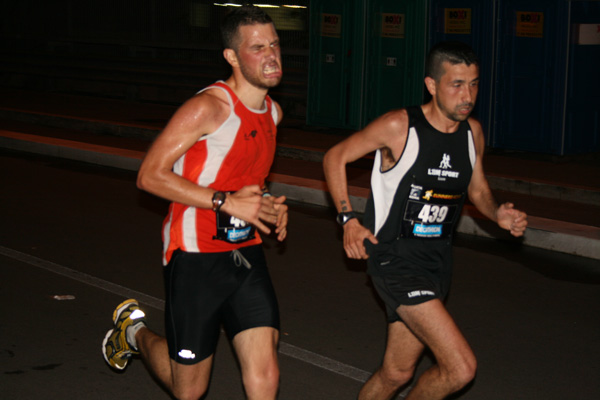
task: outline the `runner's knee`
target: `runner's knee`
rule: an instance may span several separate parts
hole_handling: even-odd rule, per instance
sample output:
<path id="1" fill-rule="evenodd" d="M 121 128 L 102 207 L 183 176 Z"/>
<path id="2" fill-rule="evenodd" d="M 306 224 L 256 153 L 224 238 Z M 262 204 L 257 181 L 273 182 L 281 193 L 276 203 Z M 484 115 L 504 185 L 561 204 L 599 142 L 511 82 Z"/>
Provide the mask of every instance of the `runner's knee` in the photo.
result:
<path id="1" fill-rule="evenodd" d="M 245 390 L 250 398 L 255 397 L 251 394 L 259 395 L 260 394 L 268 394 L 270 393 L 275 394 L 279 385 L 279 369 L 277 363 L 272 363 L 268 366 L 256 371 L 249 371 L 245 373 L 243 378 Z"/>
<path id="2" fill-rule="evenodd" d="M 385 367 L 380 369 L 380 375 L 386 386 L 393 387 L 397 388 L 407 383 L 413 378 L 415 369 L 414 367 L 405 369 L 403 368 Z"/>
<path id="3" fill-rule="evenodd" d="M 471 354 L 470 356 L 465 358 L 462 362 L 456 365 L 448 372 L 449 380 L 452 384 L 454 391 L 459 390 L 471 382 L 475 377 L 477 366 L 475 357 Z"/>
<path id="4" fill-rule="evenodd" d="M 205 393 L 207 389 L 207 385 L 195 385 L 190 387 L 182 388 L 174 388 L 173 393 L 174 397 L 179 400 L 197 400 L 202 397 Z"/>
<path id="5" fill-rule="evenodd" d="M 460 370 L 459 380 L 462 384 L 462 386 L 465 386 L 475 378 L 477 368 L 477 364 L 476 360 L 473 355 L 469 360 L 465 361 L 465 362 Z"/>

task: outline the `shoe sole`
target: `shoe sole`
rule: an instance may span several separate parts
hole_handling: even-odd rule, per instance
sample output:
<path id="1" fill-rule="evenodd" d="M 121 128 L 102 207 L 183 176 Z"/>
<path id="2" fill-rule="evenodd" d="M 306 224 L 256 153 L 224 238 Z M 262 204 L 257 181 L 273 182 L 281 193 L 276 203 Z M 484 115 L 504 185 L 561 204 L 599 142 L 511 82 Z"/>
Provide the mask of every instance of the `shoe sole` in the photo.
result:
<path id="1" fill-rule="evenodd" d="M 110 337 L 113 333 L 115 329 L 110 329 L 105 336 L 105 337 L 102 344 L 102 351 L 103 357 L 109 366 L 114 369 L 119 370 L 124 370 L 128 363 L 127 361 L 123 367 L 121 367 L 117 365 L 112 365 L 108 359 L 106 353 L 105 348 L 106 350 L 106 345 Z"/>

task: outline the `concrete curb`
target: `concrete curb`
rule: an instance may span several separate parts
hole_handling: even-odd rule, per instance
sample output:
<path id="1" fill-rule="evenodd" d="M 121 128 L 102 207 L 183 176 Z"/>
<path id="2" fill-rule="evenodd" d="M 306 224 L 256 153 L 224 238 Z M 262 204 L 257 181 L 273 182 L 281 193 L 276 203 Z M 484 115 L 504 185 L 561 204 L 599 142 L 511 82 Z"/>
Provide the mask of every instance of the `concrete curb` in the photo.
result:
<path id="1" fill-rule="evenodd" d="M 73 141 L 0 130 L 0 147 L 13 150 L 85 162 L 133 171 L 139 169 L 144 152 L 121 149 Z M 534 217 L 530 217 L 528 230 L 522 240 L 524 245 L 600 260 L 600 228 L 593 227 Z M 284 195 L 290 200 L 321 206 L 333 207 L 325 182 L 319 180 L 296 177 L 274 173 L 269 176 L 270 190 L 276 195 Z M 457 228 L 458 232 L 492 238 L 506 237 L 505 233 L 470 207 L 465 207 Z M 364 212 L 369 190 L 363 188 L 349 187 L 352 206 L 358 212 Z"/>
<path id="2" fill-rule="evenodd" d="M 465 206 L 456 230 L 461 233 L 490 238 L 502 238 L 508 240 L 522 240 L 523 245 L 600 260 L 600 228 L 581 225 L 535 217 L 529 217 L 529 227 L 523 239 L 516 239 L 508 235 L 495 224 L 478 213 L 471 207 Z M 270 189 L 274 195 L 284 195 L 290 200 L 324 206 L 333 207 L 328 191 L 276 182 L 271 182 Z M 365 211 L 366 197 L 350 196 L 353 209 L 361 213 Z"/>
<path id="3" fill-rule="evenodd" d="M 128 170 L 137 171 L 141 163 L 144 153 L 136 151 L 119 149 L 98 145 L 82 143 L 68 140 L 36 136 L 32 135 L 22 134 L 15 135 L 10 132 L 0 130 L 0 147 L 8 149 L 61 158 Z"/>
<path id="4" fill-rule="evenodd" d="M 579 203 L 593 205 L 600 204 L 600 192 L 574 187 L 565 187 L 544 183 L 519 180 L 511 178 L 507 178 L 496 176 L 486 175 L 490 186 L 494 190 L 500 190 L 530 195 L 534 196 L 574 202 Z"/>
<path id="5" fill-rule="evenodd" d="M 79 130 L 97 134 L 105 134 L 120 137 L 138 138 L 151 141 L 160 133 L 160 129 L 136 125 L 116 124 L 110 121 L 96 120 L 86 120 L 52 114 L 34 113 L 17 110 L 4 109 L 0 108 L 0 118 L 12 120 L 26 123 L 73 130 Z"/>
<path id="6" fill-rule="evenodd" d="M 160 129 L 152 126 L 139 123 L 134 124 L 120 123 L 98 119 L 92 120 L 75 118 L 70 116 L 50 114 L 6 108 L 0 108 L 0 119 L 3 118 L 21 122 L 71 130 L 79 130 L 102 135 L 103 134 L 119 137 L 136 138 L 151 141 L 160 133 Z M 493 175 L 487 175 L 490 186 L 493 190 L 500 190 L 559 200 L 571 201 L 577 203 L 593 205 L 600 204 L 600 191 L 588 190 L 584 188 L 558 186 L 550 183 L 526 181 L 512 178 Z M 321 163 L 324 155 L 323 151 L 304 149 L 291 146 L 284 146 L 278 145 L 276 154 L 279 156 Z"/>

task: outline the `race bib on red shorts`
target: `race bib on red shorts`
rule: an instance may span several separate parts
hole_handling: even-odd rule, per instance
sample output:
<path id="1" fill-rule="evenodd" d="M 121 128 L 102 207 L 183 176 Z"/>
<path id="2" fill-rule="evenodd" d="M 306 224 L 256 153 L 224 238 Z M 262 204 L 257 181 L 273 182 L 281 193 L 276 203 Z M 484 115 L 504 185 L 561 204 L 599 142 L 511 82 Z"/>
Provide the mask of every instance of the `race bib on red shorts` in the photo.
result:
<path id="1" fill-rule="evenodd" d="M 213 239 L 222 240 L 231 243 L 241 243 L 255 238 L 255 228 L 245 221 L 227 214 L 219 211 L 216 215 L 216 234 Z"/>

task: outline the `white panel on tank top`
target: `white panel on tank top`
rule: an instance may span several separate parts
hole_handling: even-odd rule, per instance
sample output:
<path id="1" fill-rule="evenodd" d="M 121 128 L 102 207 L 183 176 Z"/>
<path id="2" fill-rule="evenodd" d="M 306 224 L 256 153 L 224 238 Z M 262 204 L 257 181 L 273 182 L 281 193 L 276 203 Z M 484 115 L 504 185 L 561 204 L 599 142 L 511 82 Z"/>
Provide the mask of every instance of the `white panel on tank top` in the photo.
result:
<path id="1" fill-rule="evenodd" d="M 241 120 L 234 112 L 234 105 L 233 100 L 225 88 L 218 87 L 211 87 L 213 88 L 223 90 L 227 96 L 231 111 L 229 116 L 225 122 L 214 132 L 199 139 L 199 141 L 206 140 L 207 155 L 204 167 L 196 183 L 200 186 L 207 187 L 214 182 L 223 162 L 234 142 L 241 124 Z M 183 241 L 186 251 L 191 252 L 200 252 L 196 239 L 196 207 L 188 207 L 184 212 L 182 224 L 183 230 Z M 185 155 L 175 163 L 174 170 L 181 175 L 185 161 Z"/>
<path id="2" fill-rule="evenodd" d="M 410 127 L 405 148 L 397 164 L 390 169 L 384 172 L 381 171 L 381 150 L 376 151 L 375 162 L 371 178 L 372 194 L 373 192 L 375 215 L 375 226 L 374 235 L 376 235 L 384 224 L 388 217 L 391 209 L 396 192 L 401 181 L 417 159 L 420 144 L 418 138 L 415 128 Z"/>
<path id="3" fill-rule="evenodd" d="M 469 157 L 472 169 L 474 167 L 476 160 L 476 150 L 475 148 L 473 135 L 471 130 L 468 130 L 468 145 Z"/>

